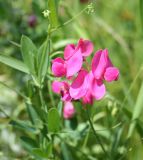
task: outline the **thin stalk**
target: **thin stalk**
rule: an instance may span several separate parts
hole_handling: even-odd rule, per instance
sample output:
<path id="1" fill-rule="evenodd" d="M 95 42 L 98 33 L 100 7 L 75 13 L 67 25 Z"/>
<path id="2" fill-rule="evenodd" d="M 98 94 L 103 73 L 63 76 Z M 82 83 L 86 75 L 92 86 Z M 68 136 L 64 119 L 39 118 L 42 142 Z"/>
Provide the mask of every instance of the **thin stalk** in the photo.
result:
<path id="1" fill-rule="evenodd" d="M 10 90 L 11 90 L 16 93 L 20 96 L 27 101 L 28 101 L 28 97 L 27 97 L 23 94 L 17 90 L 13 88 L 12 88 L 3 82 L 1 80 L 0 83 L 1 84 Z"/>
<path id="2" fill-rule="evenodd" d="M 10 116 L 5 112 L 1 106 L 0 104 L 0 112 L 4 114 L 7 118 L 10 118 Z"/>
<path id="3" fill-rule="evenodd" d="M 45 104 L 44 99 L 42 92 L 42 90 L 43 89 L 39 88 L 39 93 L 41 104 L 43 109 L 47 112 L 47 109 Z"/>
<path id="4" fill-rule="evenodd" d="M 55 107 L 55 102 L 53 97 L 53 93 L 51 89 L 51 83 L 48 79 L 48 89 L 50 97 L 51 102 L 53 107 Z"/>
<path id="5" fill-rule="evenodd" d="M 80 11 L 77 15 L 74 16 L 70 19 L 61 25 L 60 25 L 55 28 L 51 30 L 51 34 L 52 33 L 63 27 L 67 25 L 73 21 L 85 11 L 87 11 L 85 10 L 89 7 L 85 7 L 84 9 Z"/>
<path id="6" fill-rule="evenodd" d="M 97 133 L 96 134 L 96 130 L 95 130 L 89 115 L 88 109 L 86 109 L 87 113 L 86 111 L 87 115 L 87 117 L 91 128 L 100 146 L 104 153 L 108 158 L 109 160 L 110 158 L 110 157 L 106 151 Z"/>

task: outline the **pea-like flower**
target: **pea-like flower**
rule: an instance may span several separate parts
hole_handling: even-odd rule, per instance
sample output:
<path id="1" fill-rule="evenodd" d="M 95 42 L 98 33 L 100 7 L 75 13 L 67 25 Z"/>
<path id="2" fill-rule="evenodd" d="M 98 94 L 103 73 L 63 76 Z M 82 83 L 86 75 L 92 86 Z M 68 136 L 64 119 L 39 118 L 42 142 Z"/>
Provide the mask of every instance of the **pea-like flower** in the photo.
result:
<path id="1" fill-rule="evenodd" d="M 65 77 L 65 81 L 59 82 L 61 81 L 54 81 L 52 85 L 52 88 L 55 93 L 61 94 L 62 99 L 64 102 L 63 116 L 67 119 L 71 118 L 74 115 L 75 111 L 73 104 L 73 100 L 74 101 L 82 99 L 83 104 L 93 104 L 94 100 L 101 100 L 104 96 L 106 92 L 106 88 L 104 84 L 104 81 L 110 82 L 118 80 L 119 76 L 119 72 L 118 68 L 114 67 L 109 57 L 107 49 L 102 50 L 98 50 L 93 57 L 91 65 L 87 63 L 86 58 L 87 57 L 93 52 L 93 45 L 91 41 L 87 40 L 80 39 L 77 45 L 71 44 L 67 45 L 64 50 L 64 59 L 60 58 L 57 58 L 52 61 L 52 70 L 53 74 L 57 77 Z"/>
<path id="2" fill-rule="evenodd" d="M 119 74 L 119 70 L 115 67 L 113 65 L 110 59 L 109 60 L 108 51 L 107 49 L 103 49 L 105 50 L 101 50 L 97 51 L 93 58 L 92 63 L 92 70 L 93 74 L 96 79 L 103 79 L 103 78 L 108 82 L 115 81 L 113 80 L 118 80 Z"/>

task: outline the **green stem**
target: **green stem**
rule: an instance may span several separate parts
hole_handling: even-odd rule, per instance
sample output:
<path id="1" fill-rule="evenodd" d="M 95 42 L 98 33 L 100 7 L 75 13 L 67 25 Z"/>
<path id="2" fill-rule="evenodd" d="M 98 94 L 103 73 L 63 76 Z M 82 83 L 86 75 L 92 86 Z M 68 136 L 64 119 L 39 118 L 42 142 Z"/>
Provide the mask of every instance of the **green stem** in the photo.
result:
<path id="1" fill-rule="evenodd" d="M 42 107 L 45 111 L 46 113 L 47 111 L 47 110 L 44 100 L 43 93 L 42 95 L 42 90 L 43 89 L 39 88 L 39 94 Z"/>
<path id="2" fill-rule="evenodd" d="M 88 109 L 85 110 L 87 111 L 86 114 L 87 112 L 87 117 L 91 128 L 98 142 L 101 147 L 101 148 L 106 156 L 107 156 L 109 160 L 110 158 L 103 145 L 97 133 L 96 134 L 96 130 L 95 130 L 89 115 Z"/>
<path id="3" fill-rule="evenodd" d="M 70 23 L 83 13 L 87 8 L 86 6 L 83 10 L 82 10 L 76 15 L 61 25 L 60 25 L 55 28 L 51 30 L 51 34 L 52 33 L 56 31 L 64 26 L 68 25 Z"/>
<path id="4" fill-rule="evenodd" d="M 10 116 L 5 112 L 1 106 L 0 104 L 0 112 L 1 112 L 8 118 L 10 118 Z"/>
<path id="5" fill-rule="evenodd" d="M 27 97 L 23 94 L 17 90 L 13 88 L 12 88 L 3 82 L 1 80 L 0 83 L 1 84 L 10 90 L 11 90 L 16 93 L 20 96 L 27 101 L 28 99 L 28 97 Z"/>
<path id="6" fill-rule="evenodd" d="M 53 107 L 55 107 L 55 101 L 54 103 L 53 93 L 51 87 L 51 83 L 48 79 L 48 89 L 50 97 L 51 102 Z"/>

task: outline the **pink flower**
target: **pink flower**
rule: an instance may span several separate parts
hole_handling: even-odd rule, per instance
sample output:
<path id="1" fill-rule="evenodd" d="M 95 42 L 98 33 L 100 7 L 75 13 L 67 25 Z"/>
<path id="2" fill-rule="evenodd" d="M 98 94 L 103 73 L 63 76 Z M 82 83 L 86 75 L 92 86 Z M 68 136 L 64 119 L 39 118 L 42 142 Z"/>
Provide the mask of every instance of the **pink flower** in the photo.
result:
<path id="1" fill-rule="evenodd" d="M 82 98 L 83 104 L 91 104 L 92 106 L 94 99 L 94 98 L 92 94 L 91 95 L 91 90 L 89 89 L 85 96 Z"/>
<path id="2" fill-rule="evenodd" d="M 109 60 L 108 51 L 107 49 L 103 49 L 105 50 L 101 50 L 97 51 L 93 58 L 92 63 L 92 70 L 93 74 L 96 79 L 101 80 L 104 78 L 106 81 L 110 82 L 114 80 L 117 80 L 119 76 L 119 70 L 117 68 L 113 67 L 113 65 L 110 59 Z"/>
<path id="3" fill-rule="evenodd" d="M 67 75 L 65 76 L 70 77 L 72 76 L 81 70 L 83 62 L 83 57 L 87 57 L 88 56 L 92 53 L 93 49 L 93 45 L 91 41 L 87 40 L 80 39 L 77 45 L 78 46 L 72 45 L 74 44 L 67 45 L 64 51 L 64 59 L 66 60 L 67 70 Z"/>
<path id="4" fill-rule="evenodd" d="M 69 91 L 72 98 L 76 100 L 81 98 L 86 94 L 88 90 L 89 82 L 88 72 L 86 70 L 82 69 L 78 74 L 78 75 L 73 82 L 70 87 Z"/>
<path id="5" fill-rule="evenodd" d="M 65 75 L 66 75 L 66 68 L 65 61 L 61 58 L 57 58 L 53 60 L 52 63 L 52 70 L 53 74 L 57 77 L 61 77 Z"/>
<path id="6" fill-rule="evenodd" d="M 69 119 L 73 117 L 75 113 L 75 109 L 72 103 L 73 102 L 64 102 L 63 115 L 63 116 L 65 119 Z"/>
<path id="7" fill-rule="evenodd" d="M 52 88 L 53 92 L 58 93 L 56 94 L 61 94 L 63 102 L 64 101 L 71 101 L 72 98 L 71 97 L 69 93 L 69 84 L 67 82 L 63 82 L 55 81 L 52 83 Z"/>
<path id="8" fill-rule="evenodd" d="M 103 80 L 98 80 L 94 78 L 96 77 L 94 77 L 92 72 L 90 70 L 90 74 L 89 72 L 88 77 L 89 77 L 88 82 L 89 84 L 88 91 L 84 97 L 83 98 L 83 103 L 86 104 L 88 103 L 91 104 L 93 103 L 93 98 L 97 100 L 99 100 L 103 98 L 105 94 L 106 90 L 105 86 L 102 81 Z"/>
<path id="9" fill-rule="evenodd" d="M 66 77 L 66 81 L 54 81 L 52 84 L 52 88 L 55 93 L 60 94 L 65 105 L 64 108 L 64 117 L 66 118 L 70 118 L 75 113 L 73 105 L 71 101 L 74 100 L 78 100 L 82 99 L 84 105 L 85 104 L 93 104 L 94 99 L 99 100 L 103 98 L 106 92 L 106 90 L 105 86 L 103 82 L 105 80 L 108 82 L 110 82 L 118 80 L 119 74 L 119 70 L 115 67 L 113 65 L 108 55 L 108 50 L 106 49 L 97 51 L 92 60 L 91 66 L 87 64 L 83 65 L 84 61 L 85 63 L 85 58 L 90 55 L 93 51 L 93 45 L 91 41 L 87 40 L 80 39 L 77 44 L 78 45 L 70 44 L 65 47 L 64 54 L 64 59 L 60 58 L 57 58 L 52 61 L 52 71 L 56 77 L 61 77 L 65 76 Z M 88 67 L 88 72 L 87 70 Z"/>

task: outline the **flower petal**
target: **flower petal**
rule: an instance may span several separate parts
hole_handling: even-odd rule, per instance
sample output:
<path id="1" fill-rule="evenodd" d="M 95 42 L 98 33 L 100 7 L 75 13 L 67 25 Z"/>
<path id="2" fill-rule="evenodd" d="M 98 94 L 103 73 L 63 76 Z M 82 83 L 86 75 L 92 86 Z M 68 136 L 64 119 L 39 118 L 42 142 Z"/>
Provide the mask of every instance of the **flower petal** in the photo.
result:
<path id="1" fill-rule="evenodd" d="M 75 45 L 74 44 L 70 44 L 66 46 L 64 50 L 64 59 L 67 60 L 74 54 L 75 50 Z"/>
<path id="2" fill-rule="evenodd" d="M 78 70 L 79 72 L 82 66 L 83 59 L 81 53 L 80 49 L 79 51 L 78 49 L 75 54 L 68 60 L 66 62 L 67 71 L 67 75 L 65 76 L 69 77 L 72 76 L 78 72 Z"/>
<path id="3" fill-rule="evenodd" d="M 82 100 L 83 102 L 83 104 L 91 104 L 92 106 L 93 102 L 93 98 L 94 98 L 91 93 L 89 89 L 88 91 L 85 96 L 84 96 Z"/>
<path id="4" fill-rule="evenodd" d="M 52 88 L 53 92 L 60 94 L 61 92 L 61 87 L 63 86 L 63 82 L 55 81 L 52 83 Z"/>
<path id="5" fill-rule="evenodd" d="M 69 90 L 71 97 L 75 99 L 75 100 L 79 99 L 84 96 L 86 95 L 84 94 L 86 94 L 88 90 L 89 82 L 88 72 L 84 70 L 81 70 L 76 78 L 71 85 Z"/>
<path id="6" fill-rule="evenodd" d="M 115 80 L 118 80 L 119 74 L 119 70 L 115 67 L 108 67 L 105 72 L 104 74 L 104 78 L 107 82 L 111 82 Z"/>
<path id="7" fill-rule="evenodd" d="M 66 69 L 64 60 L 61 58 L 57 58 L 53 60 L 52 63 L 52 71 L 55 76 L 60 77 L 64 76 L 66 73 Z"/>
<path id="8" fill-rule="evenodd" d="M 82 56 L 88 57 L 86 56 L 89 56 L 93 51 L 93 47 L 94 49 L 93 44 L 91 41 L 87 40 L 80 39 L 78 43 L 78 48 L 82 49 L 81 50 Z"/>
<path id="9" fill-rule="evenodd" d="M 62 92 L 60 91 L 65 91 L 69 90 L 69 84 L 67 82 L 63 81 L 64 82 L 57 81 L 53 81 L 52 86 L 53 93 L 54 92 L 59 94 Z"/>
<path id="10" fill-rule="evenodd" d="M 73 117 L 75 113 L 75 109 L 72 103 L 73 102 L 65 102 L 64 105 L 63 111 L 63 115 L 65 119 L 69 119 Z"/>
<path id="11" fill-rule="evenodd" d="M 94 79 L 91 86 L 92 86 L 91 89 L 92 94 L 96 100 L 98 100 L 102 99 L 105 94 L 106 90 L 105 86 L 102 81 L 103 80 L 98 80 Z"/>
<path id="12" fill-rule="evenodd" d="M 92 63 L 92 71 L 96 79 L 102 79 L 102 76 L 104 72 L 106 65 L 106 61 L 107 63 L 106 59 L 105 55 L 104 55 L 102 50 L 98 50 L 100 51 L 97 51 L 93 58 Z"/>

